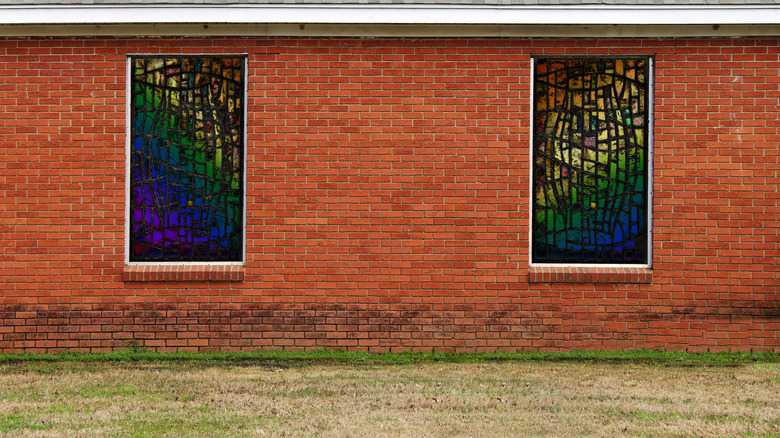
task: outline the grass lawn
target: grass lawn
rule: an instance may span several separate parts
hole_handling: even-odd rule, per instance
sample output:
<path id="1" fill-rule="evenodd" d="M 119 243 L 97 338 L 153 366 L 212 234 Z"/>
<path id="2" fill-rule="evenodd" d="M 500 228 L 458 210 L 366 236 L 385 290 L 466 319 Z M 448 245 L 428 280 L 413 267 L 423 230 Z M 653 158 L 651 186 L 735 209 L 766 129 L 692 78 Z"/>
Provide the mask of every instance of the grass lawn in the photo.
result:
<path id="1" fill-rule="evenodd" d="M 780 437 L 780 356 L 776 354 L 726 354 L 698 355 L 652 352 L 596 352 L 462 355 L 429 353 L 376 355 L 327 351 L 193 354 L 157 354 L 138 350 L 100 355 L 0 355 L 0 436 L 233 437 L 255 436 L 268 437 L 489 437 L 556 436 Z"/>

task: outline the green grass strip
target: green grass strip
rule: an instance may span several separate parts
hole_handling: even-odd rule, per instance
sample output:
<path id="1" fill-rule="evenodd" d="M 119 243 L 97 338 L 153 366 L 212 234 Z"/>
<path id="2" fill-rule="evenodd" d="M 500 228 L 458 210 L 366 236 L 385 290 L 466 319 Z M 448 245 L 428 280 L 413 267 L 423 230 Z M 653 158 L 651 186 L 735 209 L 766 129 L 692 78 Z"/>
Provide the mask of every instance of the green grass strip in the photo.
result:
<path id="1" fill-rule="evenodd" d="M 158 352 L 134 348 L 102 353 L 16 354 L 0 354 L 0 364 L 27 362 L 94 362 L 158 363 L 187 362 L 218 365 L 224 364 L 296 366 L 323 364 L 383 365 L 428 363 L 529 362 L 645 363 L 672 366 L 732 366 L 751 363 L 780 363 L 780 353 L 768 352 L 738 352 L 692 353 L 677 351 L 639 350 L 611 351 L 518 352 L 468 353 L 434 352 L 401 352 L 373 353 L 326 349 L 298 351 L 278 350 L 262 350 L 243 352 Z"/>

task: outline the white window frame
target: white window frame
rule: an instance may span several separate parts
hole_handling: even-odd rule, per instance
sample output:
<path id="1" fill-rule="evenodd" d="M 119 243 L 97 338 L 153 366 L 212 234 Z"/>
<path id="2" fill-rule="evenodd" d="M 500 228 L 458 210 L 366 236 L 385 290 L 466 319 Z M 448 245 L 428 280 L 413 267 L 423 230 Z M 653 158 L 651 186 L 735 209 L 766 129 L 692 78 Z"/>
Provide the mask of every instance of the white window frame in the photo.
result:
<path id="1" fill-rule="evenodd" d="M 126 128 L 125 151 L 126 155 L 125 172 L 126 177 L 125 186 L 125 236 L 124 261 L 127 266 L 175 266 L 179 265 L 198 266 L 244 266 L 246 262 L 247 202 L 247 149 L 248 141 L 247 137 L 248 95 L 248 57 L 246 53 L 239 54 L 227 53 L 223 54 L 185 53 L 135 53 L 126 55 Z M 131 117 L 132 111 L 131 107 L 132 89 L 132 59 L 139 56 L 172 57 L 192 57 L 207 56 L 242 57 L 244 62 L 243 69 L 243 119 L 242 134 L 243 138 L 242 199 L 243 206 L 242 231 L 242 252 L 240 261 L 130 261 L 130 253 L 131 243 L 130 239 L 131 215 L 131 162 L 132 134 Z"/>
<path id="2" fill-rule="evenodd" d="M 561 267 L 584 268 L 652 268 L 653 252 L 653 182 L 654 142 L 653 138 L 654 124 L 654 75 L 655 69 L 653 56 L 647 55 L 618 54 L 606 56 L 595 55 L 591 56 L 585 55 L 581 56 L 575 55 L 547 55 L 541 54 L 531 56 L 529 82 L 531 101 L 529 116 L 530 145 L 529 150 L 529 227 L 528 232 L 529 252 L 528 257 L 529 267 Z M 557 58 L 590 59 L 600 58 L 607 59 L 628 58 L 630 57 L 645 57 L 648 61 L 648 69 L 647 100 L 648 109 L 647 134 L 648 138 L 647 177 L 648 190 L 647 201 L 647 262 L 632 264 L 604 263 L 600 264 L 590 263 L 533 263 L 533 257 L 534 195 L 534 136 L 535 132 L 534 125 L 534 108 L 536 104 L 535 81 L 535 63 L 537 58 Z"/>

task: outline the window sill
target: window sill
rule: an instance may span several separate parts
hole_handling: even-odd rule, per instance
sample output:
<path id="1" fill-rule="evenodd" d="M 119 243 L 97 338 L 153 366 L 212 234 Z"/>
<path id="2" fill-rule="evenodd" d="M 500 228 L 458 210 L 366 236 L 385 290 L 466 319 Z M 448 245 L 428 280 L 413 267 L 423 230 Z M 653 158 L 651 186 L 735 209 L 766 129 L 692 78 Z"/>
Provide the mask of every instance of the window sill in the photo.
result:
<path id="1" fill-rule="evenodd" d="M 653 280 L 653 272 L 650 268 L 638 267 L 569 267 L 546 266 L 542 267 L 530 267 L 529 272 L 529 283 L 595 283 L 612 284 L 616 283 L 635 284 L 651 284 Z"/>
<path id="2" fill-rule="evenodd" d="M 195 281 L 218 282 L 239 282 L 245 280 L 245 267 L 242 265 L 192 265 L 170 264 L 162 264 L 158 265 L 126 265 L 123 272 L 123 281 L 128 282 L 186 282 Z"/>

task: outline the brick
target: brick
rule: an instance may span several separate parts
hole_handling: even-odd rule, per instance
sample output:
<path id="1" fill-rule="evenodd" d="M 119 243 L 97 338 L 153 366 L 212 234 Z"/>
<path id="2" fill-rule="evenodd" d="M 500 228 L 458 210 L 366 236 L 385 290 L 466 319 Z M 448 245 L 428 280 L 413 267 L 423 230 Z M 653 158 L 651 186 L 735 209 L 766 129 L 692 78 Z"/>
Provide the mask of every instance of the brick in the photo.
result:
<path id="1" fill-rule="evenodd" d="M 777 260 L 780 244 L 776 169 L 780 166 L 776 41 L 764 38 L 587 39 L 439 38 L 175 38 L 153 50 L 162 53 L 246 53 L 249 73 L 246 166 L 247 256 L 245 265 L 154 266 L 125 264 L 125 53 L 149 53 L 144 41 L 133 38 L 30 38 L 0 38 L 0 134 L 0 236 L 4 242 L 0 265 L 0 352 L 101 351 L 138 345 L 163 351 L 342 348 L 364 351 L 486 351 L 645 348 L 778 351 Z M 652 268 L 531 267 L 529 251 L 531 55 L 655 55 L 653 249 Z"/>

